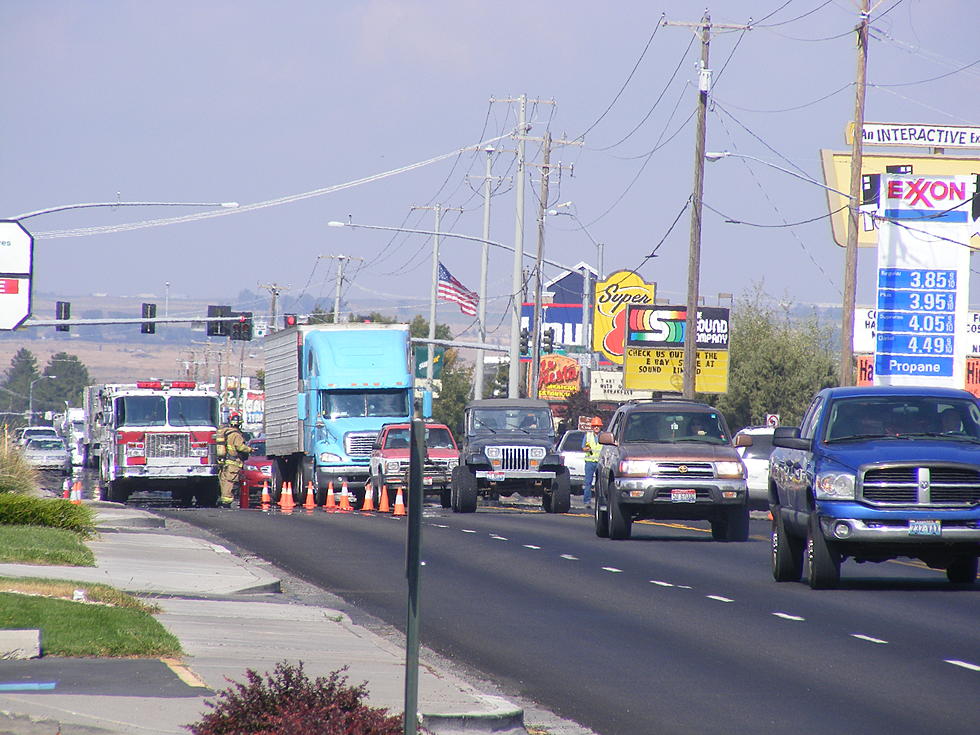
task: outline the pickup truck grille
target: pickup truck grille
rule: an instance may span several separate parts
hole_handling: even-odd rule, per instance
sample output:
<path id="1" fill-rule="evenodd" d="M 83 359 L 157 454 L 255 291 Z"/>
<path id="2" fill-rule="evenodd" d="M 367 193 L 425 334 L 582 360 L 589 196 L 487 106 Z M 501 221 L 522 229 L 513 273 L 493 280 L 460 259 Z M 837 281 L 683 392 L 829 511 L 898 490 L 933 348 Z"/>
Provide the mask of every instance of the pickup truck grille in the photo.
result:
<path id="1" fill-rule="evenodd" d="M 148 433 L 145 437 L 145 449 L 147 458 L 178 458 L 190 456 L 190 436 L 185 433 L 172 434 L 160 433 Z"/>
<path id="2" fill-rule="evenodd" d="M 864 474 L 862 491 L 864 499 L 870 502 L 882 504 L 968 505 L 980 503 L 980 470 L 966 468 L 942 466 L 902 466 L 869 469 Z"/>
<path id="3" fill-rule="evenodd" d="M 662 478 L 691 479 L 710 479 L 714 477 L 714 469 L 712 463 L 708 462 L 664 462 L 658 461 L 656 476 Z"/>
<path id="4" fill-rule="evenodd" d="M 352 458 L 366 458 L 370 456 L 377 437 L 377 432 L 350 432 L 345 435 L 344 440 L 344 445 L 347 455 Z"/>

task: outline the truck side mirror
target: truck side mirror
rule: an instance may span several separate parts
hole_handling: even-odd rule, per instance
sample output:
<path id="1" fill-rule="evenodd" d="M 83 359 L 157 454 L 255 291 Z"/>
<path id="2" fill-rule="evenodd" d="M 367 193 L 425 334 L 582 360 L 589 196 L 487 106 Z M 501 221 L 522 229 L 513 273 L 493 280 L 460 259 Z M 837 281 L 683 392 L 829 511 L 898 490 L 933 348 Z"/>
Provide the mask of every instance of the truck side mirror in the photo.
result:
<path id="1" fill-rule="evenodd" d="M 740 434 L 735 437 L 734 442 L 734 447 L 748 447 L 753 445 L 753 440 L 751 436 L 746 434 Z"/>
<path id="2" fill-rule="evenodd" d="M 599 434 L 597 438 L 600 445 L 606 445 L 615 446 L 616 444 L 613 434 L 610 432 L 599 432 Z"/>

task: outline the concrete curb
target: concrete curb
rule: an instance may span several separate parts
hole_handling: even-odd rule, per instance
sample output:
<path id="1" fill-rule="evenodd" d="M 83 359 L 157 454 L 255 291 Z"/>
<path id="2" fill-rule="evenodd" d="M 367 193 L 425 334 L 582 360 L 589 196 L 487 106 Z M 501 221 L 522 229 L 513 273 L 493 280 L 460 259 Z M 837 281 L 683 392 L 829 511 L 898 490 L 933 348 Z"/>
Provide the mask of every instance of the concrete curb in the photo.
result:
<path id="1" fill-rule="evenodd" d="M 23 659 L 31 659 L 40 657 L 41 652 L 40 629 L 1 629 L 0 634 L 0 660 Z"/>
<path id="2" fill-rule="evenodd" d="M 494 709 L 484 713 L 442 714 L 422 713 L 420 717 L 422 725 L 438 735 L 465 735 L 469 733 L 482 732 L 496 733 L 502 735 L 528 735 L 524 722 L 524 710 L 515 707 L 513 703 L 501 697 L 482 695 L 483 700 Z"/>

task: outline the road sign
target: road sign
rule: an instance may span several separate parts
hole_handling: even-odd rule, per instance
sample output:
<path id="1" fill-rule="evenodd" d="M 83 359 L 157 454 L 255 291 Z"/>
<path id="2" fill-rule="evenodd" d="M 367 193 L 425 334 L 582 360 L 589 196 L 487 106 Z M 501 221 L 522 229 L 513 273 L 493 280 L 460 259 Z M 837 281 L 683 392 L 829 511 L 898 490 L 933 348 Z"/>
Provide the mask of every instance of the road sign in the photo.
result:
<path id="1" fill-rule="evenodd" d="M 779 425 L 780 418 L 779 414 L 775 414 L 768 413 L 766 416 L 766 426 L 773 428 L 778 427 Z"/>
<path id="2" fill-rule="evenodd" d="M 0 330 L 13 330 L 25 321 L 30 314 L 31 298 L 31 284 L 34 240 L 31 234 L 17 221 L 0 221 Z"/>

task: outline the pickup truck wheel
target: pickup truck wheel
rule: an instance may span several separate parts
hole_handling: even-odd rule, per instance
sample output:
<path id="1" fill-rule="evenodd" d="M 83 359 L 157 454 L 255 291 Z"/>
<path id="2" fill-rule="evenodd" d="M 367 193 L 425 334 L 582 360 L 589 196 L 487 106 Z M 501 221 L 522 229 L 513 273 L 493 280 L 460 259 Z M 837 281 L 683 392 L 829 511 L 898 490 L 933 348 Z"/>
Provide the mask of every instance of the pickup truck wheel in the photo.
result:
<path id="1" fill-rule="evenodd" d="M 829 546 L 821 531 L 819 521 L 815 514 L 811 514 L 808 527 L 805 562 L 808 582 L 811 589 L 834 589 L 839 586 L 841 557 Z"/>
<path id="2" fill-rule="evenodd" d="M 776 582 L 797 582 L 802 578 L 803 564 L 803 549 L 801 539 L 793 536 L 787 532 L 779 506 L 772 508 L 771 557 L 772 576 Z"/>
<path id="3" fill-rule="evenodd" d="M 946 572 L 948 581 L 954 584 L 972 584 L 976 581 L 978 572 L 978 561 L 977 557 L 958 557 L 950 562 L 947 567 Z"/>
<path id="4" fill-rule="evenodd" d="M 466 467 L 462 465 L 454 468 L 452 476 L 452 492 L 455 502 L 451 504 L 453 511 L 459 513 L 470 513 L 475 512 L 477 503 L 477 481 L 473 473 Z"/>
<path id="5" fill-rule="evenodd" d="M 567 513 L 571 507 L 571 495 L 569 473 L 566 469 L 556 474 L 549 493 L 545 493 L 544 498 L 550 494 L 550 510 L 547 512 L 556 513 Z"/>
<path id="6" fill-rule="evenodd" d="M 617 500 L 610 496 L 607 501 L 609 533 L 609 538 L 616 540 L 630 539 L 631 535 L 632 520 L 628 514 Z"/>
<path id="7" fill-rule="evenodd" d="M 609 538 L 609 519 L 606 511 L 601 510 L 598 494 L 593 498 L 594 510 L 594 523 L 596 536 L 600 538 Z"/>

